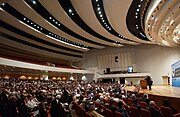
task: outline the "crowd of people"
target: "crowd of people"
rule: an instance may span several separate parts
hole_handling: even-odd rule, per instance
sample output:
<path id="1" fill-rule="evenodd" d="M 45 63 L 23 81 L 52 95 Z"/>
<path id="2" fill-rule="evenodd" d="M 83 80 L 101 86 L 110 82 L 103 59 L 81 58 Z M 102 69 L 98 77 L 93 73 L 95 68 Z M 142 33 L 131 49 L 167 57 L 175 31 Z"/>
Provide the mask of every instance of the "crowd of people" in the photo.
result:
<path id="1" fill-rule="evenodd" d="M 155 102 L 148 99 L 147 94 L 142 97 L 137 92 L 134 94 L 129 94 L 125 89 L 125 85 L 116 83 L 112 84 L 106 83 L 96 83 L 92 82 L 90 83 L 86 81 L 57 81 L 31 80 L 9 79 L 8 80 L 4 79 L 0 79 L 0 116 L 5 117 L 49 117 L 47 116 L 56 117 L 69 117 L 74 116 L 73 112 L 74 108 L 73 106 L 74 102 L 78 103 L 82 108 L 88 112 L 94 117 L 97 115 L 93 113 L 95 111 L 102 114 L 102 109 L 95 106 L 95 103 L 102 105 L 106 108 L 110 109 L 114 114 L 116 110 L 121 113 L 122 113 L 123 117 L 129 117 L 130 115 L 124 107 L 124 105 L 127 105 L 127 102 L 124 101 L 125 99 L 132 98 L 133 101 L 131 105 L 141 110 L 141 105 L 139 105 L 138 101 L 144 101 L 149 105 L 147 109 L 151 112 L 153 117 L 158 117 L 157 115 L 161 116 L 160 111 L 154 108 Z M 172 107 L 168 102 L 167 99 L 164 105 L 168 106 L 172 109 L 173 113 L 177 113 L 176 109 Z M 114 105 L 116 101 L 117 105 Z"/>

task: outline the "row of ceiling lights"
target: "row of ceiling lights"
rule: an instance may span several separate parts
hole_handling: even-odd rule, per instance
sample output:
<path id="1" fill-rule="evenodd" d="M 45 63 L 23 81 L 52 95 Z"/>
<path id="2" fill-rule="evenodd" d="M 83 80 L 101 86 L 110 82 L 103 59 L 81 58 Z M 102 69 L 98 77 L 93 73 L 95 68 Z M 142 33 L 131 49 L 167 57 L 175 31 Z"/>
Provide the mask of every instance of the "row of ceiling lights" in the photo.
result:
<path id="1" fill-rule="evenodd" d="M 141 3 L 137 5 L 137 8 L 135 14 L 135 18 L 138 20 L 139 15 L 140 17 L 139 13 L 140 15 L 139 11 L 140 13 L 141 4 Z M 135 26 L 138 31 L 139 32 L 139 27 L 141 27 L 137 24 L 139 24 L 137 21 Z M 145 38 L 146 38 L 146 37 L 141 31 L 139 34 Z M 140 0 L 140 2 L 143 2 L 143 0 Z"/>
<path id="2" fill-rule="evenodd" d="M 21 21 L 29 26 L 39 32 L 39 31 L 44 33 L 48 31 L 49 33 L 47 35 L 53 38 L 55 38 L 59 40 L 63 43 L 76 47 L 85 49 L 89 46 L 86 46 L 82 44 L 80 44 L 76 42 L 71 41 L 67 39 L 53 33 L 43 28 L 37 24 L 33 22 L 29 19 L 27 17 L 23 17 L 23 21 L 22 19 Z M 51 17 L 49 17 L 50 20 L 51 18 L 53 22 L 56 22 L 54 23 L 59 26 L 62 24 L 58 23 L 58 21 L 55 21 L 56 20 Z M 6 4 L 4 3 L 0 4 L 4 7 Z M 32 1 L 34 5 L 35 3 L 36 5 L 36 1 Z"/>
<path id="3" fill-rule="evenodd" d="M 109 31 L 108 32 L 112 30 L 112 28 L 110 24 L 106 22 L 109 22 L 105 20 L 107 19 L 103 17 L 106 17 L 102 15 L 106 13 L 102 13 L 104 12 L 102 11 L 99 3 L 98 4 L 99 0 L 96 0 L 96 4 L 97 2 L 96 6 L 97 4 L 96 8 L 97 6 L 97 12 L 101 20 L 100 20 L 104 26 L 105 27 L 107 27 L 105 28 Z M 118 36 L 121 38 L 126 39 L 125 37 L 119 34 Z M 121 44 L 123 43 L 119 42 L 115 41 L 115 44 Z"/>

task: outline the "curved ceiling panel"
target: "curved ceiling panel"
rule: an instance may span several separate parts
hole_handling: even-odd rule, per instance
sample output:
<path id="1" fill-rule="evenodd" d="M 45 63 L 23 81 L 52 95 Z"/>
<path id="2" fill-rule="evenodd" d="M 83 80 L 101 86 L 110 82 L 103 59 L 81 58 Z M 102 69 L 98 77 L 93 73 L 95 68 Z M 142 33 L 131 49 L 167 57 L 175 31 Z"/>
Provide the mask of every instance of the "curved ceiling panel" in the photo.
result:
<path id="1" fill-rule="evenodd" d="M 3 19 L 1 20 L 7 23 L 8 24 L 12 25 L 14 27 L 18 27 L 21 31 L 26 30 L 27 33 L 28 31 L 28 34 L 35 36 L 37 38 L 43 39 L 43 40 L 51 42 L 52 42 L 56 41 L 52 39 L 54 38 L 50 38 L 48 37 L 44 34 L 39 31 L 32 29 L 34 28 L 28 28 L 30 27 L 21 22 L 11 15 L 6 12 L 2 11 L 0 11 L 1 15 L 0 17 L 4 17 L 0 19 Z M 71 46 L 68 47 L 71 48 Z M 74 50 L 74 47 L 73 48 Z"/>
<path id="2" fill-rule="evenodd" d="M 98 48 L 102 48 L 101 46 L 97 45 L 98 46 L 91 44 L 90 44 L 86 42 L 80 40 L 69 35 L 58 29 L 54 26 L 49 23 L 42 17 L 32 9 L 25 3 L 23 3 L 25 2 L 21 0 L 17 1 L 19 2 L 15 1 L 10 2 L 10 5 L 17 9 L 17 10 L 23 14 L 25 14 L 25 15 L 28 19 L 32 19 L 33 21 L 41 26 L 46 29 L 50 31 L 52 35 L 53 32 L 55 34 L 53 35 L 58 35 L 63 37 L 67 39 L 65 40 L 70 40 L 74 42 L 78 42 L 77 43 L 86 45 Z"/>
<path id="3" fill-rule="evenodd" d="M 106 31 L 108 30 L 104 29 L 105 28 L 101 26 L 103 25 L 101 25 L 96 17 L 95 13 L 94 12 L 91 0 L 72 0 L 71 2 L 76 11 L 85 23 L 91 28 L 98 33 L 105 36 L 106 37 L 113 40 L 114 41 L 115 41 L 128 44 L 136 44 L 136 43 L 123 40 L 124 39 L 117 38 L 117 37 L 113 35 Z"/>
<path id="4" fill-rule="evenodd" d="M 177 28 L 180 23 L 180 2 L 175 0 L 171 1 L 167 1 L 167 0 L 162 1 L 158 0 L 158 1 L 151 2 L 151 3 L 148 8 L 145 19 L 145 32 L 149 39 L 155 43 L 160 45 L 167 46 L 179 46 L 179 40 L 180 40 L 178 28 Z M 177 33 L 174 33 L 175 32 Z"/>
<path id="5" fill-rule="evenodd" d="M 89 28 L 85 27 L 84 29 L 81 29 L 77 24 L 72 21 L 71 16 L 67 16 L 70 15 L 71 15 L 77 20 L 78 20 L 78 23 L 83 24 L 80 21 L 80 20 L 76 19 L 75 12 L 76 11 L 73 11 L 73 15 L 71 14 L 66 13 L 63 8 L 67 8 L 65 7 L 62 8 L 62 7 L 58 1 L 59 0 L 54 0 L 53 2 L 44 0 L 41 0 L 42 5 L 46 7 L 47 9 L 48 7 L 49 12 L 55 17 L 63 24 L 68 27 L 75 32 L 87 38 L 89 38 L 97 42 L 107 45 L 112 45 L 113 47 L 112 40 L 109 41 L 112 41 L 112 42 L 110 42 L 106 41 L 106 37 L 104 40 L 103 37 L 96 37 L 90 34 L 86 31 L 85 30 Z M 89 32 L 95 33 L 91 29 Z M 65 1 L 66 4 L 69 1 Z M 68 10 L 69 10 L 68 6 L 67 9 Z M 56 12 L 57 10 L 58 12 L 58 13 Z M 64 1 L 59 1 L 62 2 Z"/>
<path id="6" fill-rule="evenodd" d="M 8 34 L 4 35 L 6 36 L 6 38 L 1 36 L 1 44 L 15 48 L 26 51 L 27 52 L 32 52 L 37 54 L 51 57 L 58 58 L 70 59 L 79 60 L 83 57 L 81 56 L 74 57 L 70 55 L 70 56 L 65 55 L 58 53 L 57 53 L 54 51 L 49 51 L 51 50 L 44 48 L 46 47 L 40 47 L 42 48 L 32 45 L 34 44 L 27 43 L 22 40 L 22 41 L 14 37 L 10 36 Z M 16 42 L 17 41 L 19 42 Z"/>
<path id="7" fill-rule="evenodd" d="M 76 55 L 81 55 L 82 57 L 82 53 L 77 52 L 79 53 L 76 52 L 68 51 L 68 49 L 59 48 L 52 46 L 51 46 L 47 44 L 42 43 L 38 41 L 33 40 L 20 35 L 10 31 L 6 29 L 0 27 L 0 30 L 4 33 L 9 34 L 7 35 L 13 36 L 21 40 L 22 39 L 27 42 L 30 43 L 43 47 L 47 47 L 46 48 L 61 52 L 68 53 Z"/>
<path id="8" fill-rule="evenodd" d="M 27 4 L 31 6 L 31 8 L 32 8 L 47 21 L 60 30 L 80 40 L 86 42 L 93 44 L 93 45 L 97 45 L 97 46 L 99 45 L 104 46 L 104 44 L 93 41 L 95 40 L 89 39 L 78 34 L 74 32 L 69 28 L 67 27 L 63 24 L 55 17 L 48 11 L 49 10 L 45 8 L 40 2 L 36 0 L 37 1 L 33 0 L 34 1 L 30 0 L 25 0 Z"/>

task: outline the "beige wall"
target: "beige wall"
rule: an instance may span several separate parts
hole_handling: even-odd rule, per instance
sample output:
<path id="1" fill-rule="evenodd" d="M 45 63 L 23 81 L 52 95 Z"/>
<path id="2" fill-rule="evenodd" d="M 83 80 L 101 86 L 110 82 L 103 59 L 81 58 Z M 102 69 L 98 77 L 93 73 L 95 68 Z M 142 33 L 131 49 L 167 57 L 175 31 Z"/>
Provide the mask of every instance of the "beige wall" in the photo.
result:
<path id="1" fill-rule="evenodd" d="M 130 46 L 117 48 L 113 48 L 109 47 L 104 49 L 98 50 L 92 50 L 84 54 L 84 60 L 80 63 L 78 64 L 85 68 L 99 68 L 95 70 L 99 72 L 99 73 L 103 73 L 103 70 L 108 67 L 111 68 L 112 71 L 116 70 L 121 70 L 125 69 L 130 65 L 134 66 L 135 71 L 140 72 L 152 73 L 151 74 L 152 78 L 154 82 L 154 84 L 163 84 L 162 76 L 168 75 L 168 73 L 171 74 L 171 65 L 177 61 L 180 60 L 180 48 L 162 47 L 163 46 L 151 45 L 139 45 L 135 46 Z M 120 55 L 119 62 L 121 62 L 117 65 L 113 66 L 113 64 L 116 64 L 114 60 L 114 55 Z M 103 63 L 105 64 L 102 68 L 101 64 Z M 130 55 L 128 58 L 128 53 L 130 53 Z M 123 57 L 121 57 L 121 54 L 123 54 Z M 98 57 L 100 58 L 102 59 L 98 59 Z M 109 63 L 112 62 L 114 63 Z"/>

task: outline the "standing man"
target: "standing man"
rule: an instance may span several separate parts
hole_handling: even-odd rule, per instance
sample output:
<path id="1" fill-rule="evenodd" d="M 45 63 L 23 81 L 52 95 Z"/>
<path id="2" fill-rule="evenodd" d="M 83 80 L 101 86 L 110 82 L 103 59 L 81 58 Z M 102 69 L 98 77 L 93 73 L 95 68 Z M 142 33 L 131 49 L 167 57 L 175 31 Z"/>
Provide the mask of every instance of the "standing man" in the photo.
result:
<path id="1" fill-rule="evenodd" d="M 152 81 L 150 76 L 147 76 L 145 80 L 147 81 L 147 85 L 149 86 L 149 90 L 151 90 L 151 86 L 153 82 L 154 81 Z"/>

